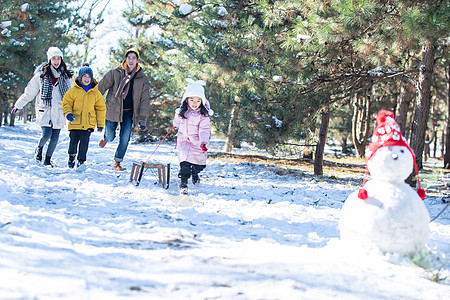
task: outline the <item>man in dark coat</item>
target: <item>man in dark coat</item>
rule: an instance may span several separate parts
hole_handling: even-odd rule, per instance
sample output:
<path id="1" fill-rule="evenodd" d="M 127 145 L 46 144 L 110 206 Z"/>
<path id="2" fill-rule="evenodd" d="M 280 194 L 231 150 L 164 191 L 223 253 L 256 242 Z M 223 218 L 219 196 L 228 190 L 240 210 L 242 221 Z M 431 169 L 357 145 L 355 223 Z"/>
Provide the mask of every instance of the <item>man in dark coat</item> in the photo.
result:
<path id="1" fill-rule="evenodd" d="M 107 90 L 106 100 L 106 119 L 104 136 L 100 141 L 98 146 L 103 147 L 108 143 L 115 139 L 117 126 L 120 124 L 119 143 L 115 153 L 113 165 L 113 170 L 118 171 L 126 170 L 119 164 L 123 161 L 130 139 L 131 133 L 133 126 L 139 126 L 140 130 L 145 130 L 146 126 L 146 120 L 149 113 L 150 99 L 149 84 L 146 76 L 139 65 L 139 53 L 136 48 L 131 48 L 125 54 L 125 58 L 120 66 L 109 71 L 100 81 L 98 85 L 98 89 L 103 95 Z"/>

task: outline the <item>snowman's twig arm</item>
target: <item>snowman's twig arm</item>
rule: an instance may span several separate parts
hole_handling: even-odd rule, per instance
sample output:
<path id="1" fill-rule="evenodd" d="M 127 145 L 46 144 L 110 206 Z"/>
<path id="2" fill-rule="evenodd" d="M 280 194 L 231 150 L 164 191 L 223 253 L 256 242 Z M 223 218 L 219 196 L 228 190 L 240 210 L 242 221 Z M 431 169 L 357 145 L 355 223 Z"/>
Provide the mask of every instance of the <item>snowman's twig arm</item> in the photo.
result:
<path id="1" fill-rule="evenodd" d="M 437 219 L 447 208 L 449 205 L 450 207 L 450 203 L 448 203 L 439 213 L 439 214 L 434 217 L 430 222 L 430 223 Z"/>

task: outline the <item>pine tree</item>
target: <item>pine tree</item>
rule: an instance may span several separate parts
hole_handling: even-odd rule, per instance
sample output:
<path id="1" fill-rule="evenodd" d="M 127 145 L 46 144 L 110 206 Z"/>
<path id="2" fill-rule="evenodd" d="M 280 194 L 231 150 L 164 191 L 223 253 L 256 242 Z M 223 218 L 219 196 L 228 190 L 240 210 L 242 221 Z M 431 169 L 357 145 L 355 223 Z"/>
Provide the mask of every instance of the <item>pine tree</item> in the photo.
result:
<path id="1" fill-rule="evenodd" d="M 95 41 L 92 43 L 92 36 L 98 26 L 104 22 L 103 14 L 109 5 L 111 0 L 92 0 L 88 1 L 73 1 L 74 3 L 71 14 L 68 21 L 70 28 L 67 36 L 73 45 L 80 45 L 82 50 L 77 50 L 73 57 L 73 61 L 74 65 L 81 66 L 83 62 L 87 62 L 97 59 L 91 53 L 95 46 Z"/>
<path id="2" fill-rule="evenodd" d="M 406 7 L 402 16 L 404 20 L 404 27 L 411 39 L 417 39 L 421 48 L 421 60 L 419 68 L 419 76 L 417 84 L 418 96 L 416 99 L 416 107 L 414 113 L 414 118 L 411 136 L 411 147 L 414 151 L 416 155 L 416 163 L 419 170 L 422 169 L 423 152 L 425 147 L 425 138 L 431 103 L 431 87 L 433 83 L 433 76 L 435 64 L 435 55 L 438 49 L 446 46 L 448 34 L 450 27 L 450 3 L 447 1 L 419 1 L 415 2 L 405 1 Z"/>
<path id="3" fill-rule="evenodd" d="M 183 79 L 187 77 L 204 79 L 207 83 L 207 92 L 217 116 L 213 119 L 214 125 L 220 132 L 227 133 L 232 115 L 237 116 L 233 133 L 235 141 L 246 140 L 264 148 L 274 149 L 279 143 L 293 137 L 297 138 L 303 134 L 302 124 L 307 121 L 309 113 L 314 113 L 315 96 L 304 92 L 301 85 L 303 65 L 290 49 L 283 48 L 283 37 L 286 33 L 287 17 L 271 24 L 266 23 L 269 19 L 264 13 L 267 2 L 255 3 L 248 1 L 219 1 L 212 3 L 205 1 L 191 2 L 178 6 L 166 1 L 150 1 L 141 11 L 134 14 L 133 19 L 144 13 L 148 23 L 139 25 L 144 26 L 158 25 L 161 31 L 157 38 L 137 38 L 145 54 L 147 67 L 152 75 L 153 80 L 152 85 L 158 89 L 164 102 L 171 100 L 177 102 L 186 84 Z M 171 117 L 175 106 L 166 114 Z M 241 100 L 235 102 L 236 96 Z"/>
<path id="4" fill-rule="evenodd" d="M 375 111 L 379 107 L 395 109 L 400 80 L 413 83 L 418 77 L 421 49 L 422 33 L 415 38 L 407 16 L 431 1 L 399 1 L 395 2 L 336 0 L 308 1 L 304 0 L 280 1 L 255 0 L 251 1 L 184 1 L 181 6 L 171 1 L 147 1 L 145 6 L 133 12 L 133 20 L 140 20 L 139 28 L 158 26 L 160 32 L 157 38 L 146 36 L 143 29 L 133 42 L 137 42 L 143 50 L 145 59 L 157 97 L 164 103 L 177 102 L 185 85 L 183 78 L 190 77 L 204 79 L 208 84 L 207 93 L 217 114 L 213 121 L 216 128 L 226 134 L 231 124 L 235 124 L 232 138 L 253 142 L 262 148 L 271 149 L 307 138 L 307 134 L 323 111 L 329 112 L 331 121 L 336 108 L 341 110 L 359 92 L 374 103 L 369 103 Z M 439 24 L 436 36 L 445 37 L 445 12 L 436 18 Z M 170 119 L 174 110 L 168 109 L 164 112 Z M 354 109 L 350 106 L 346 111 L 350 114 Z"/>
<path id="5" fill-rule="evenodd" d="M 302 13 L 285 44 L 312 58 L 319 75 L 316 89 L 328 89 L 332 98 L 337 101 L 362 91 L 377 91 L 382 84 L 389 93 L 398 90 L 393 79 L 399 79 L 412 83 L 422 95 L 417 98 L 425 101 L 418 101 L 415 115 L 417 126 L 413 131 L 412 147 L 417 147 L 419 167 L 423 148 L 424 135 L 429 108 L 429 91 L 432 69 L 430 64 L 424 68 L 419 67 L 427 61 L 431 63 L 433 54 L 431 50 L 436 49 L 445 39 L 448 34 L 449 18 L 449 4 L 445 1 L 399 1 L 395 2 L 342 0 L 324 1 L 294 1 L 302 6 Z M 418 74 L 425 70 L 429 72 L 428 76 Z M 391 103 L 391 109 L 395 109 L 395 103 Z M 428 95 L 424 96 L 425 91 Z"/>
<path id="6" fill-rule="evenodd" d="M 37 0 L 27 1 L 24 5 L 24 1 L 12 0 L 14 1 L 2 1 L 0 8 L 0 42 L 2 49 L 0 56 L 0 103 L 3 112 L 9 111 L 11 104 L 18 98 L 33 75 L 35 67 L 46 60 L 46 50 L 51 46 L 56 46 L 64 49 L 68 42 L 64 35 L 67 30 L 67 28 L 62 21 L 68 16 L 69 12 L 66 8 L 66 1 Z"/>

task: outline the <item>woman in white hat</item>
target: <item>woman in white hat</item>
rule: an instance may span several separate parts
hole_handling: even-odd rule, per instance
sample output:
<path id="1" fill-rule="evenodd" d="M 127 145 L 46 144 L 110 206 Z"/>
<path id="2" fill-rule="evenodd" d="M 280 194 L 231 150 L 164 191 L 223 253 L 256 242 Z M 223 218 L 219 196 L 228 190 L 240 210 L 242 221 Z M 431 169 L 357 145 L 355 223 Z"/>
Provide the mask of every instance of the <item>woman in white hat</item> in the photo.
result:
<path id="1" fill-rule="evenodd" d="M 27 85 L 24 92 L 15 103 L 11 113 L 15 114 L 18 109 L 22 109 L 25 105 L 35 99 L 36 121 L 42 128 L 42 135 L 36 148 L 34 156 L 37 162 L 42 162 L 43 146 L 50 140 L 45 154 L 44 165 L 53 166 L 51 162 L 51 158 L 58 142 L 60 131 L 66 123 L 62 108 L 62 100 L 64 95 L 74 84 L 72 79 L 73 71 L 67 69 L 65 62 L 63 60 L 63 53 L 58 47 L 50 47 L 47 52 L 47 61 L 36 68 L 34 75 Z"/>

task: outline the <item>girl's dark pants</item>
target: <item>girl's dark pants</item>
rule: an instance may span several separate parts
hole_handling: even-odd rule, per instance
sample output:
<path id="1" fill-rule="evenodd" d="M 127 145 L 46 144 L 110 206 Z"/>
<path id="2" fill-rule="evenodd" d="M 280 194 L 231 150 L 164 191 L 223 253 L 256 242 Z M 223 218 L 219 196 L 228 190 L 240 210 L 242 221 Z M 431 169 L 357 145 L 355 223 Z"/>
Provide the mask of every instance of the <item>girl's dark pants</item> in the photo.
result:
<path id="1" fill-rule="evenodd" d="M 89 141 L 90 139 L 91 131 L 87 130 L 70 130 L 70 135 L 69 133 L 70 140 L 68 153 L 70 154 L 68 155 L 74 156 L 78 153 L 78 158 L 77 156 L 78 161 L 85 162 L 87 154 Z"/>
<path id="2" fill-rule="evenodd" d="M 182 183 L 187 183 L 187 181 L 191 176 L 194 178 L 198 178 L 198 174 L 207 166 L 205 165 L 199 165 L 195 164 L 185 161 L 184 161 L 180 163 L 180 171 L 178 175 L 178 176 L 181 180 Z"/>

